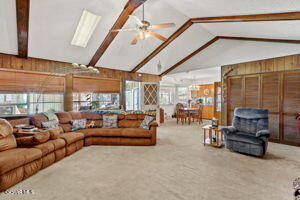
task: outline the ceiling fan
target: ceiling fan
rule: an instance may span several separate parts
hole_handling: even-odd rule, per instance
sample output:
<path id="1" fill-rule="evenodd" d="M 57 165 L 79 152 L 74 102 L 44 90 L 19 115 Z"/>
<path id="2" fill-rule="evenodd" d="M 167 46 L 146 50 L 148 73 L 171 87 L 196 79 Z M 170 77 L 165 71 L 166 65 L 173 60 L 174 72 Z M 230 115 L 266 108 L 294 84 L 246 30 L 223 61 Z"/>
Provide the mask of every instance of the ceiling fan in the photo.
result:
<path id="1" fill-rule="evenodd" d="M 158 29 L 174 27 L 175 25 L 175 23 L 168 23 L 153 25 L 149 24 L 151 23 L 147 21 L 144 19 L 144 3 L 143 5 L 143 19 L 141 20 L 137 17 L 133 15 L 129 15 L 129 19 L 131 19 L 135 21 L 136 25 L 136 27 L 130 28 L 115 29 L 111 30 L 111 32 L 115 32 L 132 31 L 136 31 L 137 33 L 134 39 L 132 40 L 131 45 L 135 45 L 136 44 L 138 40 L 144 40 L 151 36 L 152 36 L 160 40 L 165 41 L 168 39 L 152 30 L 157 29 Z"/>

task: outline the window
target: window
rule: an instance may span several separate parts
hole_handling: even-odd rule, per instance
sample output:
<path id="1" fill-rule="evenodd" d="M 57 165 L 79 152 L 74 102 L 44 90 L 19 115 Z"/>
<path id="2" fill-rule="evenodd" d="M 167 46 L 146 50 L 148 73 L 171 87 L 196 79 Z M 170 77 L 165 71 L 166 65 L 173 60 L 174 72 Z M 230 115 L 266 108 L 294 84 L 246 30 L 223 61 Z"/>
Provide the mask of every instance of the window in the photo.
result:
<path id="1" fill-rule="evenodd" d="M 55 112 L 63 111 L 64 110 L 63 105 L 63 94 L 42 94 L 32 93 L 30 94 L 29 95 L 29 112 L 30 114 L 35 113 L 46 112 L 50 111 Z"/>
<path id="2" fill-rule="evenodd" d="M 177 90 L 178 94 L 178 99 L 179 103 L 187 103 L 189 96 L 189 91 L 187 87 L 180 87 L 176 88 L 179 90 Z"/>
<path id="3" fill-rule="evenodd" d="M 28 93 L 16 93 L 14 94 L 0 94 L 0 114 L 1 116 L 12 115 L 25 115 L 32 114 L 40 112 L 54 111 L 55 112 L 62 111 L 63 109 L 63 94 L 57 93 L 59 94 L 50 94 Z"/>
<path id="4" fill-rule="evenodd" d="M 78 111 L 81 110 L 88 109 L 91 107 L 94 109 L 115 109 L 119 108 L 119 94 L 115 93 L 74 93 L 73 96 L 73 109 Z"/>
<path id="5" fill-rule="evenodd" d="M 174 104 L 175 92 L 175 87 L 171 87 L 161 86 L 160 89 L 159 97 L 160 105 L 169 105 Z"/>

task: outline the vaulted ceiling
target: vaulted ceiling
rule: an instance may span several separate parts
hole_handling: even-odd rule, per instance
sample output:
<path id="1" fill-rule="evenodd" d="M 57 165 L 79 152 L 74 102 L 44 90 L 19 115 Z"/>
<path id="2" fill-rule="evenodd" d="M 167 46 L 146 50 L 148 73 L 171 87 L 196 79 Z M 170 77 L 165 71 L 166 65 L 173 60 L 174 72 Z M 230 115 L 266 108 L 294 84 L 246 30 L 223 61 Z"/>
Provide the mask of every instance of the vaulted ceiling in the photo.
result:
<path id="1" fill-rule="evenodd" d="M 129 0 L 120 0 L 116 1 L 108 0 L 54 0 L 48 1 L 30 0 L 29 25 L 28 56 L 60 61 L 88 64 L 116 21 Z M 277 39 L 300 40 L 300 20 L 288 21 L 250 22 L 212 23 L 203 23 L 193 24 L 156 54 L 149 61 L 144 63 L 138 71 L 158 75 L 170 68 L 200 47 L 217 36 L 228 36 Z M 185 23 L 191 18 L 238 15 L 292 12 L 300 12 L 300 0 L 294 0 L 189 0 L 147 0 L 145 4 L 145 18 L 153 24 L 173 22 L 177 25 L 173 28 L 158 30 L 157 32 L 168 38 Z M 170 75 L 190 71 L 217 67 L 223 65 L 269 58 L 300 53 L 300 44 L 230 40 L 224 40 L 220 39 L 186 61 L 182 63 L 167 75 Z M 118 34 L 107 48 L 96 64 L 96 66 L 129 71 L 133 69 L 163 43 L 155 38 L 150 38 L 135 45 L 129 45 L 135 34 L 131 32 L 123 32 Z M 18 42 L 16 16 L 16 0 L 0 0 L 0 53 L 18 54 Z M 83 8 L 102 17 L 91 38 L 86 48 L 72 46 L 71 41 L 82 13 Z M 141 18 L 142 12 L 141 5 L 132 13 Z M 123 27 L 131 27 L 135 25 L 128 19 Z M 158 71 L 157 65 L 160 61 L 163 70 Z"/>

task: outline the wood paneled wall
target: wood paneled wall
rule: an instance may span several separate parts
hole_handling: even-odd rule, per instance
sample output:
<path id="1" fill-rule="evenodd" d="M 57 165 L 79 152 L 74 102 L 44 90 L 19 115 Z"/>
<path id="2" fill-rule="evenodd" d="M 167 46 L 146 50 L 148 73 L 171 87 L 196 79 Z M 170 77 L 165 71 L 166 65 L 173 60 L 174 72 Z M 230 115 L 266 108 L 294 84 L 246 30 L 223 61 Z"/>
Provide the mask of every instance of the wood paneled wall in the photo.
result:
<path id="1" fill-rule="evenodd" d="M 293 145 L 300 146 L 300 134 L 297 130 L 297 121 L 295 118 L 298 112 L 300 112 L 300 55 L 292 55 L 294 56 L 289 56 L 258 61 L 227 66 L 222 66 L 222 84 L 223 94 L 222 117 L 223 124 L 230 125 L 233 115 L 234 108 L 239 107 L 244 107 L 265 108 L 269 110 L 269 123 L 271 136 L 270 140 L 276 142 Z M 231 69 L 233 69 L 227 76 L 223 76 Z"/>
<path id="2" fill-rule="evenodd" d="M 0 52 L 0 68 L 4 68 L 11 69 L 29 71 L 46 72 L 50 72 L 57 68 L 68 65 L 72 64 L 71 63 L 55 61 L 48 60 L 35 58 L 27 58 L 29 59 L 19 58 L 15 55 L 1 54 Z M 103 68 L 99 67 L 100 73 L 99 75 L 91 75 L 89 76 L 101 78 L 115 79 L 124 80 L 128 80 L 144 82 L 159 82 L 161 79 L 161 77 L 155 75 L 140 73 L 131 73 L 124 71 L 105 68 Z"/>
<path id="3" fill-rule="evenodd" d="M 253 74 L 269 72 L 287 71 L 290 70 L 300 69 L 300 54 L 296 55 L 293 55 L 282 57 L 268 59 L 250 62 L 236 64 L 232 65 L 222 66 L 222 76 L 224 76 L 229 70 L 233 69 L 232 73 L 231 71 L 229 75 L 229 76 L 242 75 L 249 74 Z"/>

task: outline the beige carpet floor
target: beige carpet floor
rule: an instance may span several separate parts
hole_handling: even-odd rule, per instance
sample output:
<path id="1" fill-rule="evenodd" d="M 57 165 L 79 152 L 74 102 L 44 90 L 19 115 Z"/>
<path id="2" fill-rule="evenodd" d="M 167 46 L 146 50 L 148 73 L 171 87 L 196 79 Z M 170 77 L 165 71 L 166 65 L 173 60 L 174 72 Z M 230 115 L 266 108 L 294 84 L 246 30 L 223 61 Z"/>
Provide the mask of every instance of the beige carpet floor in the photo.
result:
<path id="1" fill-rule="evenodd" d="M 169 121 L 158 129 L 158 145 L 153 147 L 97 146 L 87 147 L 55 164 L 39 172 L 35 175 L 9 189 L 12 191 L 20 189 L 30 189 L 34 191 L 33 195 L 23 195 L 1 194 L 0 199 L 5 199 L 69 200 L 180 200 L 293 200 L 293 194 L 292 182 L 295 178 L 300 177 L 300 148 L 280 144 L 270 143 L 267 155 L 264 159 L 234 153 L 224 148 L 220 149 L 211 147 L 204 147 L 202 143 L 203 134 L 199 124 L 187 125 L 178 125 L 173 121 Z"/>

